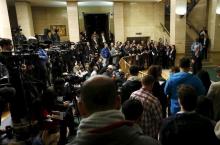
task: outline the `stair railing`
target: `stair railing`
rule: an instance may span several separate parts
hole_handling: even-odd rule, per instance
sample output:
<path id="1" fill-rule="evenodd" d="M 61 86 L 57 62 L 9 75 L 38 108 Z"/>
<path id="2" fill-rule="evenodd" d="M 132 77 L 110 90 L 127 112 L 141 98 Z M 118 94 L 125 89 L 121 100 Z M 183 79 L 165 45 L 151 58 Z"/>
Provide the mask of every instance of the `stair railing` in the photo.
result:
<path id="1" fill-rule="evenodd" d="M 186 23 L 189 27 L 191 29 L 199 35 L 199 30 L 197 30 L 197 28 L 188 20 L 187 19 Z"/>
<path id="2" fill-rule="evenodd" d="M 201 0 L 191 0 L 194 1 L 188 4 L 187 2 L 187 16 L 188 16 L 199 2 Z"/>

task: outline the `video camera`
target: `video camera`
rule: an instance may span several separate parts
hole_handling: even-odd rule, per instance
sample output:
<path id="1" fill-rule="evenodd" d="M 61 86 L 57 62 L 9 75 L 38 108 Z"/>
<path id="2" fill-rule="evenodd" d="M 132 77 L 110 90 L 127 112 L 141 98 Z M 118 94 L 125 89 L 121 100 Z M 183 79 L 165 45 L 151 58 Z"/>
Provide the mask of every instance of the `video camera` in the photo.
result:
<path id="1" fill-rule="evenodd" d="M 84 79 L 80 77 L 73 74 L 67 74 L 69 75 L 65 75 L 65 77 L 64 77 L 66 82 L 70 82 L 69 83 L 74 85 L 78 85 L 85 81 Z"/>
<path id="2" fill-rule="evenodd" d="M 6 125 L 5 130 L 1 130 L 0 132 L 0 136 L 3 137 L 8 137 L 6 138 L 12 139 L 13 137 L 13 128 L 11 126 L 7 126 Z"/>

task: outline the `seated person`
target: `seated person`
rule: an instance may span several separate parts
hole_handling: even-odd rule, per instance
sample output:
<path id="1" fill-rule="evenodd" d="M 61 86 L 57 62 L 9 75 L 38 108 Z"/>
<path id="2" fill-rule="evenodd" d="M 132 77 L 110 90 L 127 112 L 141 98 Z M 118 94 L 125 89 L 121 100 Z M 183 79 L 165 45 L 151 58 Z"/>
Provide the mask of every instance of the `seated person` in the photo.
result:
<path id="1" fill-rule="evenodd" d="M 177 145 L 198 144 L 203 145 L 201 144 L 208 145 L 214 145 L 219 144 L 219 142 L 216 137 L 214 133 L 214 127 L 210 120 L 206 118 L 201 116 L 195 112 L 196 107 L 197 103 L 197 97 L 196 90 L 192 87 L 188 85 L 181 85 L 178 90 L 178 96 L 181 108 L 180 112 L 178 112 L 175 116 L 165 119 L 161 128 L 159 135 L 159 139 L 162 145 Z"/>
<path id="2" fill-rule="evenodd" d="M 54 114 L 60 114 L 60 122 L 60 138 L 59 145 L 62 145 L 67 143 L 67 137 L 66 139 L 67 129 L 68 126 L 70 136 L 75 134 L 75 129 L 74 118 L 72 110 L 72 108 L 70 105 L 72 100 L 73 100 L 71 92 L 67 92 L 69 91 L 64 87 L 65 81 L 64 79 L 58 79 L 54 82 L 54 86 L 49 87 L 44 93 L 42 97 L 42 103 L 45 109 L 44 113 L 47 114 L 44 116 L 54 116 Z"/>

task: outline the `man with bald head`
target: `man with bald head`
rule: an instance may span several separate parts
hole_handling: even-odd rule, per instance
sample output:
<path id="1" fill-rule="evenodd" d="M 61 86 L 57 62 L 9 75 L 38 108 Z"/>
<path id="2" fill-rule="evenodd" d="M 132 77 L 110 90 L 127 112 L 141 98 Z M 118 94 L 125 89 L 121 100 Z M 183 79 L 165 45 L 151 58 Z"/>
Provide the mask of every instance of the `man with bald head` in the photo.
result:
<path id="1" fill-rule="evenodd" d="M 121 102 L 120 103 L 120 98 L 117 94 L 116 87 L 114 81 L 107 77 L 98 75 L 93 77 L 92 77 L 85 82 L 84 83 L 81 89 L 81 94 L 79 99 L 78 97 L 78 105 L 80 113 L 84 117 L 81 121 L 77 132 L 77 136 L 71 144 L 78 145 L 88 145 L 119 144 L 134 145 L 132 144 L 141 145 L 158 145 L 159 143 L 155 140 L 147 136 L 143 136 L 141 129 L 134 126 L 133 122 L 125 120 L 123 114 L 119 111 Z"/>

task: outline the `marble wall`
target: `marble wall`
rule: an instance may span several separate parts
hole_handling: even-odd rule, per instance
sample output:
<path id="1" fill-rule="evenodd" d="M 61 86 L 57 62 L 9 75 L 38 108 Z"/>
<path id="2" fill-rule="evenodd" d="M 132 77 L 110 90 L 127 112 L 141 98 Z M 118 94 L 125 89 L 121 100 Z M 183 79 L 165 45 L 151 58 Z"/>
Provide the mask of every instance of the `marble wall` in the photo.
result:
<path id="1" fill-rule="evenodd" d="M 34 30 L 36 34 L 43 34 L 44 28 L 49 28 L 50 30 L 50 25 L 65 25 L 66 27 L 66 36 L 61 37 L 61 40 L 67 40 L 69 39 L 68 28 L 67 10 L 67 9 L 63 7 L 59 8 L 59 7 L 54 8 L 52 7 L 32 7 L 33 22 L 34 26 Z"/>
<path id="2" fill-rule="evenodd" d="M 141 2 L 139 3 L 125 3 L 124 6 L 124 21 L 125 33 L 125 37 L 146 36 L 150 36 L 152 38 L 150 39 L 158 40 L 159 38 L 163 38 L 163 31 L 162 31 L 160 23 L 164 24 L 164 3 L 162 2 Z M 142 33 L 142 35 L 139 35 L 137 36 L 136 33 Z"/>

